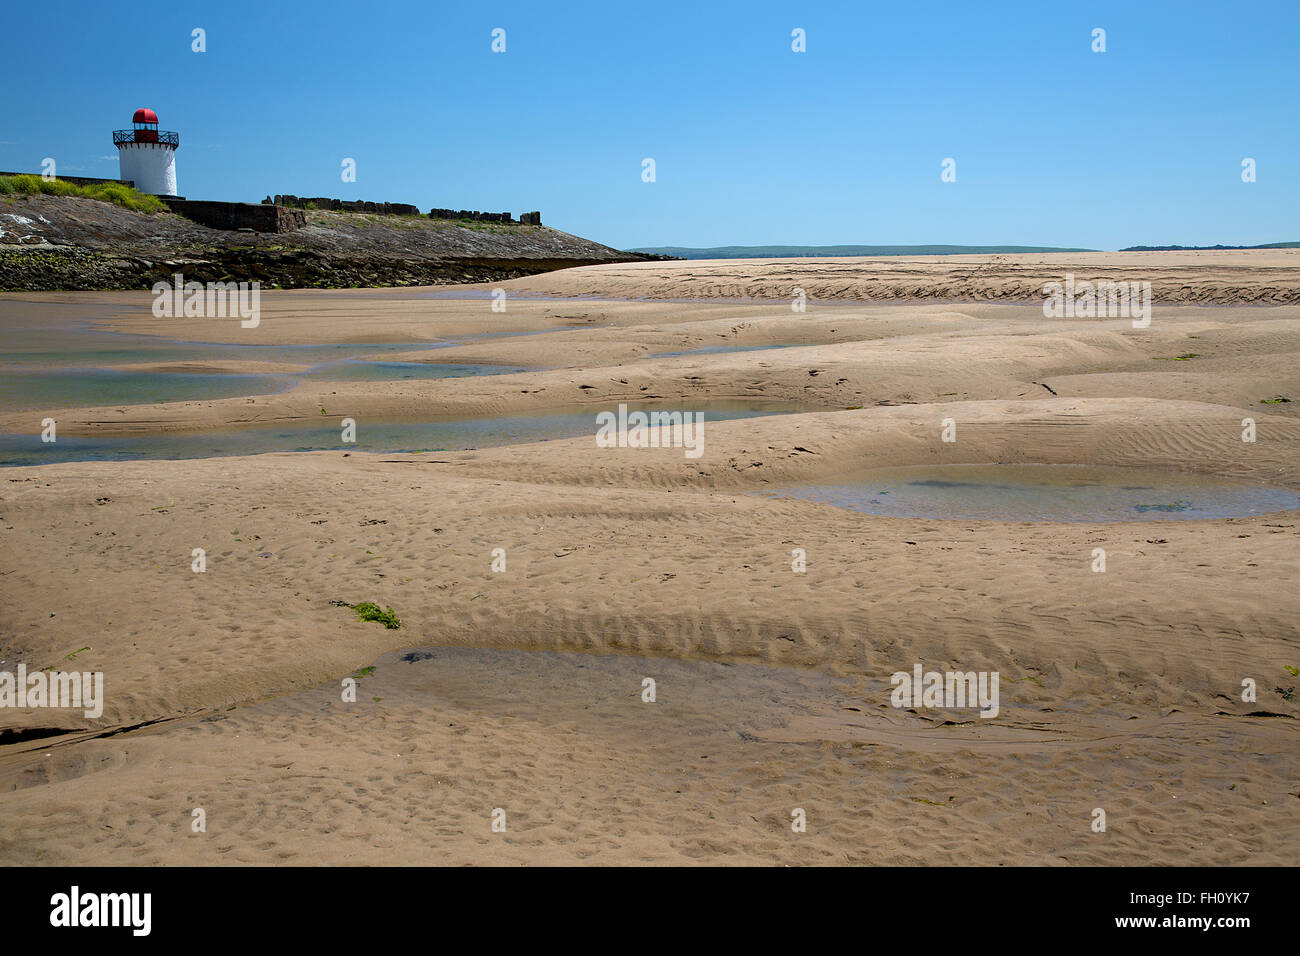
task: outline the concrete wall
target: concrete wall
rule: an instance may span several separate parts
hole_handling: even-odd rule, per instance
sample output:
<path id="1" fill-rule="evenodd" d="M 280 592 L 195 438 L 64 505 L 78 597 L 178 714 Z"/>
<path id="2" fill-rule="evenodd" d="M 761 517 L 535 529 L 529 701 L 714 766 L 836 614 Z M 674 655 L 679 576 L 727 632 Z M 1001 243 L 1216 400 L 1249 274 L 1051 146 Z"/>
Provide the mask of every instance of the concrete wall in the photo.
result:
<path id="1" fill-rule="evenodd" d="M 286 206 L 305 209 L 312 208 L 330 211 L 348 211 L 400 215 L 420 215 L 419 208 L 411 204 L 397 203 L 341 200 L 327 197 L 301 197 L 290 195 L 277 195 L 263 199 L 263 204 Z M 511 223 L 515 221 L 509 212 L 498 213 L 434 208 L 428 214 L 429 218 L 505 223 Z M 539 211 L 521 214 L 519 223 L 541 226 L 541 215 Z"/>
<path id="2" fill-rule="evenodd" d="M 510 223 L 514 221 L 510 213 L 506 212 L 500 213 L 494 213 L 464 210 L 437 209 L 430 209 L 428 216 L 431 218 Z"/>
<path id="3" fill-rule="evenodd" d="M 411 204 L 362 201 L 361 200 L 349 201 L 326 197 L 299 197 L 291 195 L 277 195 L 263 200 L 263 204 L 273 204 L 305 209 L 313 208 L 331 211 L 350 211 L 394 215 L 420 215 L 419 208 Z"/>
<path id="4" fill-rule="evenodd" d="M 185 200 L 167 197 L 161 197 L 173 212 L 209 228 L 231 231 L 245 229 L 266 233 L 284 233 L 303 227 L 306 223 L 305 213 L 301 210 L 272 204 Z"/>

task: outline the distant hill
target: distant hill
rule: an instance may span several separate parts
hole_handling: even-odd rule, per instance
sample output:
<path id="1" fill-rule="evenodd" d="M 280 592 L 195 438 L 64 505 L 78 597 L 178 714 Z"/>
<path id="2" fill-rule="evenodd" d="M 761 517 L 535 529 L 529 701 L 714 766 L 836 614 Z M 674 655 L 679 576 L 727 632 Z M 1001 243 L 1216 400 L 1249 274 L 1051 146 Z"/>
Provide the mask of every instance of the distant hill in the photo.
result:
<path id="1" fill-rule="evenodd" d="M 814 257 L 900 256 L 972 254 L 997 254 L 1099 251 L 1082 248 L 1022 246 L 898 245 L 774 246 L 729 246 L 705 248 L 683 247 L 647 247 L 628 250 L 639 254 L 690 259 L 779 258 Z"/>
<path id="2" fill-rule="evenodd" d="M 1300 242 L 1279 242 L 1266 244 L 1247 246 L 1225 245 L 1203 246 L 1193 246 L 1171 245 L 1149 246 L 1143 245 L 1124 248 L 1118 251 L 1199 251 L 1232 250 L 1278 249 L 1291 248 L 1300 248 Z"/>

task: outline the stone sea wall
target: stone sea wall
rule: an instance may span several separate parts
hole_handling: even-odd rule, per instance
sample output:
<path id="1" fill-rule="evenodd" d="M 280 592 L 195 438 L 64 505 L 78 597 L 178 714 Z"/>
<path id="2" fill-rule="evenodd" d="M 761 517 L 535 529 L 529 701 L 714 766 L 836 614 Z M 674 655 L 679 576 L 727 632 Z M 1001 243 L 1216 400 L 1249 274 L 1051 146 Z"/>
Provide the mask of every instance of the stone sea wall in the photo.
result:
<path id="1" fill-rule="evenodd" d="M 262 233 L 285 233 L 301 228 L 306 224 L 306 215 L 302 210 L 285 206 L 234 202 L 188 200 L 160 197 L 172 212 L 209 228 L 230 231 L 250 231 Z"/>
<path id="2" fill-rule="evenodd" d="M 149 259 L 139 255 L 123 255 L 72 247 L 0 247 L 0 291 L 120 290 L 147 289 L 157 282 L 172 282 L 175 272 L 182 272 L 187 282 L 258 281 L 266 288 L 369 288 L 497 282 L 559 269 L 598 264 L 609 260 L 601 258 L 423 260 L 330 255 L 305 249 L 261 250 L 252 247 L 208 250 L 202 259 Z"/>
<path id="3" fill-rule="evenodd" d="M 147 214 L 86 197 L 35 194 L 10 196 L 0 207 L 0 291 L 145 289 L 180 272 L 194 281 L 260 281 L 264 288 L 323 288 L 426 285 L 497 281 L 557 269 L 604 263 L 639 261 L 640 257 L 547 227 L 483 226 L 410 217 L 313 212 L 274 204 L 166 200 L 175 213 Z"/>
<path id="4" fill-rule="evenodd" d="M 265 198 L 261 203 L 304 209 L 317 209 L 329 211 L 347 211 L 394 215 L 421 215 L 417 206 L 403 203 L 375 202 L 356 200 L 351 201 L 325 197 L 300 197 L 288 194 Z"/>
<path id="5" fill-rule="evenodd" d="M 328 197 L 301 197 L 285 194 L 279 194 L 263 199 L 263 204 L 305 209 L 361 212 L 388 215 L 421 215 L 419 208 L 412 204 L 339 199 Z M 441 208 L 432 208 L 427 214 L 429 218 L 510 224 L 516 221 L 509 212 L 494 213 L 471 210 L 456 210 Z M 521 213 L 518 222 L 527 225 L 542 225 L 540 211 Z"/>

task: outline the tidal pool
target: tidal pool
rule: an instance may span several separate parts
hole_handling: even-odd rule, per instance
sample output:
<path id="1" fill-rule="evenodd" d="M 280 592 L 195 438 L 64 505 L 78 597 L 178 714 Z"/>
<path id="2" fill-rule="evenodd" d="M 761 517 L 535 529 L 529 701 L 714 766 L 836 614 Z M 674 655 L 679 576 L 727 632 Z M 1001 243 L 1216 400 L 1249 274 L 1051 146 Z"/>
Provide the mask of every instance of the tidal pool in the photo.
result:
<path id="1" fill-rule="evenodd" d="M 217 432 L 160 434 L 137 436 L 84 437 L 58 435 L 56 443 L 43 443 L 39 435 L 0 434 L 0 467 L 80 461 L 201 458 L 283 452 L 330 450 L 391 453 L 464 450 L 597 434 L 597 413 L 613 410 L 607 405 L 587 409 L 426 422 L 368 422 L 363 418 L 358 422 L 355 445 L 342 442 L 340 423 L 346 412 L 298 425 L 253 426 Z M 677 405 L 629 403 L 629 410 L 703 412 L 706 422 L 795 412 L 801 409 L 789 404 L 719 401 Z"/>
<path id="2" fill-rule="evenodd" d="M 1300 508 L 1300 495 L 1281 487 L 1243 483 L 1211 476 L 1145 469 L 1066 465 L 949 465 L 880 469 L 862 472 L 829 482 L 773 489 L 764 493 L 770 496 L 803 498 L 874 515 L 911 518 L 1043 522 L 1101 522 L 1212 519 L 1249 516 Z"/>
<path id="3" fill-rule="evenodd" d="M 374 360 L 350 357 L 324 361 L 300 372 L 253 374 L 223 372 L 145 371 L 107 367 L 62 366 L 50 369 L 0 368 L 0 408 L 13 411 L 46 410 L 92 406 L 136 405 L 272 394 L 288 390 L 303 380 L 328 381 L 369 381 L 422 380 L 525 372 L 523 367 Z M 275 358 L 284 358 L 288 347 L 278 347 Z"/>
<path id="4" fill-rule="evenodd" d="M 303 381 L 386 381 L 505 374 L 524 370 L 518 367 L 387 360 L 383 357 L 394 352 L 432 352 L 492 336 L 471 334 L 454 341 L 419 342 L 296 344 L 211 343 L 94 329 L 93 321 L 131 312 L 124 307 L 102 304 L 87 306 L 0 300 L 0 411 L 53 411 L 73 407 L 133 405 L 239 397 L 283 392 Z M 298 367 L 281 371 L 228 372 L 218 366 L 248 362 Z"/>
<path id="5" fill-rule="evenodd" d="M 528 370 L 522 367 L 466 364 L 349 359 L 319 365 L 302 374 L 303 378 L 328 381 L 386 381 L 416 379 L 432 379 L 515 373 Z"/>
<path id="6" fill-rule="evenodd" d="M 205 400 L 239 396 L 277 393 L 291 387 L 294 381 L 285 376 L 252 374 L 147 372 L 126 369 L 70 367 L 50 370 L 0 369 L 0 408 L 10 411 L 49 410 L 73 407 L 152 404 L 158 402 Z"/>

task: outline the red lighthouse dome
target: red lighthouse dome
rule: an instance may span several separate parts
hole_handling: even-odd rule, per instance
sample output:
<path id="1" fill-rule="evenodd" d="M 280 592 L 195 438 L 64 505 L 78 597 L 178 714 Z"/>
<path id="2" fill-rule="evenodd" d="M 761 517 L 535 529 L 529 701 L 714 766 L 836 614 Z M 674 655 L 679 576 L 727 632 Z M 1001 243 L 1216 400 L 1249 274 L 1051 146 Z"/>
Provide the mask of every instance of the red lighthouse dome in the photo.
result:
<path id="1" fill-rule="evenodd" d="M 156 114 L 153 110 L 146 108 L 141 108 L 136 111 L 133 117 L 133 123 L 150 124 L 156 124 L 159 122 Z"/>

